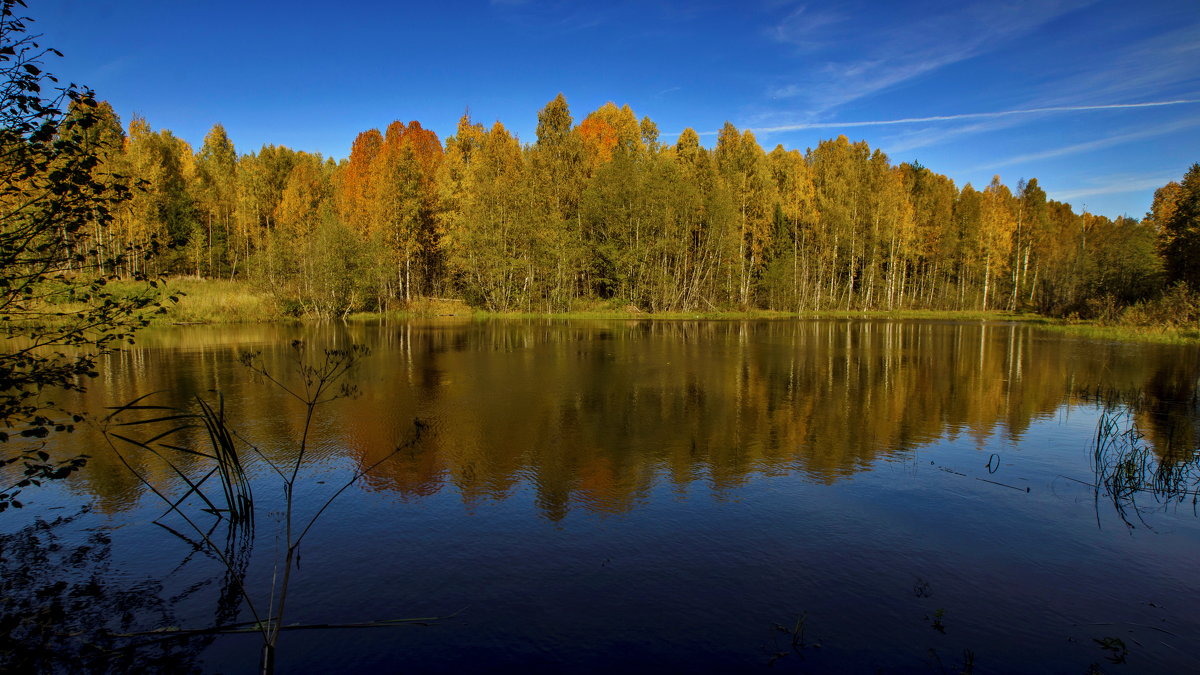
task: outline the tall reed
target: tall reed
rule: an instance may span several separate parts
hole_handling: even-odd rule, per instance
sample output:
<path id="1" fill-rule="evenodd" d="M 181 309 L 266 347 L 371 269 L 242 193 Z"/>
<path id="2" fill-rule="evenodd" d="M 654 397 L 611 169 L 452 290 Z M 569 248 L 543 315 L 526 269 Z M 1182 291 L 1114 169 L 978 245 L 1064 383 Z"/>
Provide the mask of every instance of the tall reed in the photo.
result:
<path id="1" fill-rule="evenodd" d="M 1200 447 L 1165 458 L 1144 442 L 1145 437 L 1139 429 L 1133 414 L 1129 407 L 1105 407 L 1100 416 L 1093 442 L 1092 459 L 1097 502 L 1102 495 L 1109 500 L 1126 524 L 1132 526 L 1129 516 L 1131 512 L 1140 520 L 1145 501 L 1139 506 L 1139 497 L 1147 496 L 1154 500 L 1156 506 L 1190 501 L 1194 512 L 1200 507 Z"/>

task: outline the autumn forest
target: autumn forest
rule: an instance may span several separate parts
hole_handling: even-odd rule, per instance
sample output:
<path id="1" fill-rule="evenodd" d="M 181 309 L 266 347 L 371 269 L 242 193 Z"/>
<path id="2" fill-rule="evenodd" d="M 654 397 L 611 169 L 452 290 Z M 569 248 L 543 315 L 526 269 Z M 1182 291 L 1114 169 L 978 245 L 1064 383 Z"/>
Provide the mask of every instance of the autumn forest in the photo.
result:
<path id="1" fill-rule="evenodd" d="M 1200 194 L 1200 170 L 1157 191 L 1151 212 L 1141 220 L 1074 212 L 1070 205 L 1049 199 L 1034 177 L 1008 187 L 996 176 L 988 186 L 962 185 L 914 161 L 895 163 L 881 151 L 839 135 L 805 151 L 762 148 L 753 134 L 726 123 L 710 150 L 692 128 L 665 144 L 654 121 L 610 102 L 575 122 L 561 93 L 539 112 L 536 142 L 524 144 L 498 121 L 489 128 L 463 115 L 454 135 L 443 141 L 416 121 L 361 132 L 343 161 L 272 145 L 240 155 L 221 125 L 214 125 L 199 149 L 135 116 L 126 129 L 107 104 L 101 104 L 102 122 L 88 130 L 105 180 L 126 182 L 136 189 L 112 224 L 91 236 L 97 263 L 123 253 L 120 273 L 246 279 L 290 314 L 333 318 L 354 311 L 386 311 L 421 297 L 456 298 L 488 311 L 569 312 L 591 302 L 652 312 L 744 310 L 1029 310 L 1049 315 L 1099 317 L 1162 295 L 1173 283 L 1190 281 L 1188 224 Z"/>

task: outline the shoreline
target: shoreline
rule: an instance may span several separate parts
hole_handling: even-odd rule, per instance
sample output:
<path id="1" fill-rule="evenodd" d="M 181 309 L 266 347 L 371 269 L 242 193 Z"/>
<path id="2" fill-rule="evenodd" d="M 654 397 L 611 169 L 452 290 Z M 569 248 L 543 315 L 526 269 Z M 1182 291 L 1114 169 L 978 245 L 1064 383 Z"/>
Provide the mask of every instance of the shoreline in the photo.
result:
<path id="1" fill-rule="evenodd" d="M 245 281 L 179 279 L 159 283 L 164 297 L 171 294 L 180 295 L 178 303 L 165 302 L 166 312 L 151 316 L 148 328 L 183 326 L 257 324 L 314 324 L 334 322 L 364 323 L 368 322 L 424 320 L 464 322 L 494 320 L 609 321 L 752 321 L 853 320 L 934 321 L 1023 323 L 1079 338 L 1139 343 L 1200 345 L 1200 326 L 1144 325 L 1108 323 L 1097 320 L 1050 317 L 1030 312 L 1012 312 L 1005 310 L 819 310 L 795 312 L 776 310 L 738 310 L 674 312 L 648 312 L 618 301 L 581 301 L 579 310 L 567 312 L 534 312 L 524 311 L 492 312 L 471 307 L 458 298 L 419 298 L 409 303 L 406 309 L 350 313 L 343 317 L 326 318 L 286 313 L 269 295 L 252 289 Z M 146 286 L 133 282 L 113 282 L 128 294 L 141 292 Z M 75 307 L 59 306 L 54 309 L 70 312 Z"/>
<path id="2" fill-rule="evenodd" d="M 379 312 L 353 312 L 342 318 L 321 319 L 309 316 L 291 316 L 283 313 L 268 295 L 252 291 L 244 281 L 176 279 L 168 282 L 170 292 L 183 292 L 180 302 L 152 320 L 151 326 L 244 324 L 249 323 L 318 323 L 334 321 L 358 322 L 414 320 L 476 321 L 503 320 L 735 321 L 758 320 L 895 320 L 978 321 L 1029 324 L 1083 338 L 1161 344 L 1200 344 L 1200 328 L 1106 324 L 1100 321 L 1050 317 L 1028 312 L 1010 312 L 1006 310 L 828 310 L 793 312 L 773 310 L 682 312 L 648 312 L 613 302 L 593 301 L 593 306 L 569 312 L 491 312 L 470 307 L 460 299 L 422 298 L 409 303 L 408 309 Z"/>

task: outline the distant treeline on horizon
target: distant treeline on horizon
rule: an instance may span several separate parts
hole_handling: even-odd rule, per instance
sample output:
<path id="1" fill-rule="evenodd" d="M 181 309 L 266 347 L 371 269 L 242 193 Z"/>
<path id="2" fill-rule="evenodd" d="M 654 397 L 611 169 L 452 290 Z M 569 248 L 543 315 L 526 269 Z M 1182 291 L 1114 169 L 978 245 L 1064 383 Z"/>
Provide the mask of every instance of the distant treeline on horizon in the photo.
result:
<path id="1" fill-rule="evenodd" d="M 139 186 L 114 223 L 93 233 L 96 260 L 139 249 L 151 241 L 170 244 L 149 258 L 128 255 L 118 273 L 249 279 L 292 313 L 331 317 L 357 310 L 385 310 L 422 296 L 455 297 L 491 311 L 561 312 L 608 301 L 659 312 L 761 308 L 794 311 L 830 309 L 1029 309 L 1056 315 L 1093 313 L 1155 297 L 1174 282 L 1197 282 L 1193 256 L 1200 167 L 1157 191 L 1152 209 L 1142 221 L 1075 213 L 1068 204 L 1050 200 L 1034 178 L 1010 188 L 996 178 L 980 191 L 912 162 L 893 165 L 885 153 L 840 135 L 803 153 L 778 146 L 766 153 L 752 134 L 725 123 L 712 150 L 702 146 L 695 130 L 685 129 L 674 144 L 662 144 L 654 121 L 608 102 L 576 124 L 561 93 L 539 112 L 536 143 L 523 145 L 498 122 L 488 129 L 464 116 L 445 143 L 415 120 L 359 133 L 348 159 L 337 161 L 275 145 L 239 155 L 221 124 L 214 125 L 198 152 L 173 134 L 136 117 L 125 128 L 107 103 L 101 104 L 101 123 L 88 130 L 103 178 Z"/>

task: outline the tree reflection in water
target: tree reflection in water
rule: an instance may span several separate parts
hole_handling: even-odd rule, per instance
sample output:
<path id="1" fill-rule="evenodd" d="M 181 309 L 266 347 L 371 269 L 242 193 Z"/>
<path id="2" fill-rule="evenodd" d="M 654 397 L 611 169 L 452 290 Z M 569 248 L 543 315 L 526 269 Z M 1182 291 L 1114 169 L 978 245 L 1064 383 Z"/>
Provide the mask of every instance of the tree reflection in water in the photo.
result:
<path id="1" fill-rule="evenodd" d="M 1032 426 L 1076 405 L 1095 406 L 1097 390 L 1142 392 L 1133 410 L 1154 451 L 1164 457 L 1200 445 L 1194 402 L 1200 357 L 1196 350 L 1072 340 L 1026 325 L 908 321 L 498 321 L 458 324 L 221 327 L 147 335 L 135 349 L 115 357 L 86 396 L 95 410 L 152 391 L 177 392 L 184 401 L 191 393 L 220 389 L 241 417 L 234 425 L 256 439 L 293 438 L 304 423 L 280 393 L 248 381 L 233 357 L 248 346 L 259 347 L 272 367 L 285 367 L 288 341 L 300 336 L 316 345 L 368 344 L 373 352 L 368 369 L 356 379 L 363 395 L 352 403 L 332 406 L 314 444 L 367 468 L 408 435 L 413 417 L 430 420 L 425 440 L 366 477 L 365 486 L 414 503 L 451 488 L 468 506 L 506 498 L 528 484 L 543 516 L 558 521 L 575 508 L 604 513 L 628 513 L 662 480 L 682 492 L 706 486 L 718 495 L 738 490 L 757 476 L 793 473 L 830 485 L 891 459 L 910 458 L 918 447 L 965 436 L 981 447 L 992 441 L 1021 445 Z M 107 511 L 120 511 L 142 489 L 112 457 L 99 453 L 74 483 Z"/>
<path id="2" fill-rule="evenodd" d="M 1145 517 L 1156 530 L 1129 538 L 1105 501 L 1100 502 L 1103 531 L 1092 516 L 1091 444 L 1107 391 L 1139 392 L 1116 403 L 1136 421 L 1154 461 L 1171 464 L 1196 447 L 1196 350 L 1069 339 L 1028 325 L 866 321 L 510 322 L 196 328 L 149 336 L 113 360 L 87 395 L 97 409 L 153 391 L 226 393 L 238 429 L 254 439 L 293 439 L 305 423 L 272 388 L 251 381 L 233 357 L 244 348 L 260 349 L 272 370 L 286 363 L 288 342 L 299 337 L 324 347 L 366 342 L 374 354 L 356 378 L 362 397 L 330 405 L 327 421 L 314 429 L 311 484 L 330 491 L 337 477 L 369 468 L 411 433 L 411 419 L 429 420 L 425 435 L 349 491 L 338 515 L 353 527 L 322 529 L 306 558 L 300 622 L 361 618 L 365 607 L 409 617 L 472 606 L 468 622 L 447 622 L 439 636 L 367 631 L 315 631 L 287 645 L 288 666 L 357 657 L 367 669 L 406 659 L 463 671 L 481 655 L 507 665 L 541 663 L 553 645 L 593 645 L 592 651 L 555 652 L 553 664 L 568 670 L 577 656 L 617 669 L 628 662 L 717 666 L 745 669 L 738 650 L 756 641 L 759 616 L 795 629 L 794 617 L 809 612 L 808 637 L 824 644 L 805 658 L 865 671 L 886 666 L 934 633 L 910 613 L 910 574 L 934 581 L 939 595 L 920 611 L 947 610 L 949 638 L 1002 671 L 1034 662 L 1062 672 L 1099 658 L 1081 648 L 1063 656 L 1062 630 L 1090 650 L 1094 635 L 1070 626 L 1116 617 L 1145 626 L 1165 618 L 1176 636 L 1200 635 L 1187 611 L 1159 611 L 1159 596 L 1192 583 L 1181 569 L 1198 531 L 1190 506 Z M 115 459 L 99 454 L 70 486 L 116 522 L 139 518 L 149 500 Z M 190 629 L 237 620 L 212 621 L 212 585 L 179 622 Z M 238 638 L 225 637 L 205 652 L 208 663 L 242 663 Z M 1147 646 L 1145 668 L 1169 673 L 1179 658 Z M 171 568 L 174 562 L 158 557 L 128 567 L 149 576 Z M 157 542 L 178 540 L 150 525 L 140 541 Z M 253 481 L 272 477 L 265 463 L 247 468 Z M 271 462 L 284 455 L 284 443 L 261 447 Z M 171 478 L 149 464 L 138 468 L 157 481 Z M 261 525 L 257 554 L 274 550 Z M 255 489 L 255 499 L 280 501 L 277 491 Z M 1191 652 L 1187 637 L 1170 646 Z"/>

